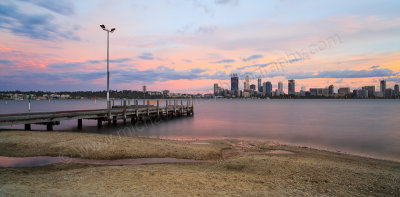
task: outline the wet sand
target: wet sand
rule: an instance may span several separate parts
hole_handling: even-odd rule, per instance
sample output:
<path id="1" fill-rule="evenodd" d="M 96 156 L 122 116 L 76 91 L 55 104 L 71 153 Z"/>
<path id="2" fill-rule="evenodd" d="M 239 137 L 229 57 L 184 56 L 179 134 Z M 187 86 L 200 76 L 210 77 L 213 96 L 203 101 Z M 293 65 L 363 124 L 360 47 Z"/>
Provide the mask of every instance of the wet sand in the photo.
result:
<path id="1" fill-rule="evenodd" d="M 307 148 L 273 144 L 266 142 L 258 142 L 235 140 L 211 140 L 201 144 L 190 144 L 190 142 L 179 142 L 167 140 L 147 139 L 128 137 L 121 137 L 128 144 L 140 141 L 143 151 L 152 155 L 170 155 L 174 152 L 174 158 L 185 158 L 211 160 L 213 162 L 133 165 L 95 165 L 66 163 L 37 167 L 11 168 L 0 168 L 0 193 L 9 196 L 74 196 L 78 195 L 93 196 L 192 196 L 196 195 L 203 196 L 215 195 L 220 196 L 366 196 L 400 196 L 400 163 L 335 153 Z M 81 134 L 76 138 L 77 133 L 65 133 L 61 134 L 44 132 L 16 132 L 0 132 L 0 152 L 2 156 L 32 156 L 56 154 L 54 147 L 59 147 L 61 142 L 66 142 L 62 137 L 68 138 L 68 146 L 83 146 L 82 142 L 97 141 L 103 137 L 91 134 Z M 105 153 L 95 151 L 104 149 L 98 148 L 94 150 L 85 150 L 91 154 L 75 154 L 81 158 L 113 158 L 109 155 L 114 151 Z M 24 141 L 28 135 L 33 139 L 40 139 L 44 133 L 47 138 L 47 146 L 52 148 L 45 149 L 34 140 L 30 142 Z M 143 156 L 132 153 L 134 147 L 124 146 L 126 154 L 117 157 L 126 156 Z M 161 151 L 167 146 L 169 151 Z M 169 145 L 153 145 L 165 143 Z M 27 150 L 34 149 L 39 146 L 39 150 Z M 142 144 L 153 144 L 147 146 Z"/>

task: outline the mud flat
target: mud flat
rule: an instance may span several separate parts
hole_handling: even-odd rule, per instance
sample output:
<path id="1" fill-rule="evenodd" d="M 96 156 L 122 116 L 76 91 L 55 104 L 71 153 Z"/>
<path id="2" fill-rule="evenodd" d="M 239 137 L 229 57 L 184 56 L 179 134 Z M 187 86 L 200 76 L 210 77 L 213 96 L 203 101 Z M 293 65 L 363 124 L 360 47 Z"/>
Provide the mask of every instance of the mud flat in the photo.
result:
<path id="1" fill-rule="evenodd" d="M 48 132 L 2 131 L 0 135 L 0 155 L 15 157 L 68 155 L 74 157 L 88 159 L 116 159 L 166 157 L 181 159 L 208 160 L 203 162 L 133 165 L 94 165 L 70 163 L 61 163 L 38 167 L 0 168 L 0 194 L 8 196 L 74 196 L 78 195 L 93 196 L 133 196 L 191 196 L 195 195 L 204 196 L 216 195 L 243 196 L 364 196 L 400 196 L 400 163 L 354 156 L 307 148 L 273 144 L 259 141 L 255 142 L 236 140 L 210 140 L 205 142 L 194 144 L 187 142 L 129 137 L 116 137 L 110 141 L 110 136 L 97 134 L 84 134 L 73 132 Z"/>

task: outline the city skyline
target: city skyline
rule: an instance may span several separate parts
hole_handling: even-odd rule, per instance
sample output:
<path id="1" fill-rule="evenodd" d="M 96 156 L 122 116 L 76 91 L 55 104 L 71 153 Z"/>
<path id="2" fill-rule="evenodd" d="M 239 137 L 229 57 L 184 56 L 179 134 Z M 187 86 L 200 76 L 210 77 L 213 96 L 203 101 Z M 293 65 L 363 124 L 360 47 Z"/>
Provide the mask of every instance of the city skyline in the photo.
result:
<path id="1" fill-rule="evenodd" d="M 285 98 L 298 98 L 300 97 L 307 98 L 315 96 L 319 96 L 335 98 L 399 98 L 400 95 L 399 84 L 394 84 L 393 88 L 386 86 L 387 80 L 381 80 L 378 87 L 378 92 L 375 85 L 370 85 L 359 87 L 353 89 L 349 87 L 336 87 L 332 84 L 323 88 L 315 86 L 308 89 L 308 90 L 303 86 L 296 88 L 296 79 L 291 79 L 287 80 L 287 92 L 284 91 L 283 82 L 279 81 L 276 88 L 273 90 L 273 84 L 269 81 L 264 81 L 260 78 L 257 79 L 257 85 L 250 82 L 248 74 L 243 81 L 243 89 L 237 84 L 240 83 L 240 76 L 236 73 L 231 74 L 231 86 L 227 88 L 220 84 L 214 82 L 212 94 L 205 94 L 206 97 L 244 98 L 249 98 L 253 97 L 266 98 L 272 97 Z"/>
<path id="2" fill-rule="evenodd" d="M 57 1 L 44 0 L 40 1 L 4 0 L 0 4 L 0 91 L 17 90 L 70 91 L 106 89 L 106 35 L 98 25 L 103 24 L 116 30 L 110 37 L 110 55 L 111 89 L 141 90 L 144 84 L 148 90 L 157 91 L 167 90 L 184 93 L 209 93 L 213 91 L 211 84 L 217 83 L 229 85 L 231 73 L 237 73 L 241 76 L 251 73 L 248 86 L 252 84 L 258 85 L 257 79 L 261 74 L 263 82 L 270 81 L 275 89 L 279 80 L 284 82 L 283 91 L 288 92 L 286 80 L 295 79 L 298 92 L 300 87 L 311 88 L 324 88 L 332 84 L 336 87 L 348 87 L 352 89 L 379 84 L 380 80 L 387 80 L 386 86 L 391 88 L 400 81 L 400 41 L 398 37 L 400 30 L 400 15 L 396 8 L 400 7 L 400 2 L 396 1 L 377 2 L 373 1 L 354 2 L 336 1 L 315 2 L 311 1 L 258 1 L 248 2 L 236 0 L 194 1 L 148 1 L 144 2 L 120 1 L 116 3 L 105 1 L 87 1 L 83 2 L 63 0 Z M 239 84 L 239 89 L 243 89 L 242 77 Z"/>

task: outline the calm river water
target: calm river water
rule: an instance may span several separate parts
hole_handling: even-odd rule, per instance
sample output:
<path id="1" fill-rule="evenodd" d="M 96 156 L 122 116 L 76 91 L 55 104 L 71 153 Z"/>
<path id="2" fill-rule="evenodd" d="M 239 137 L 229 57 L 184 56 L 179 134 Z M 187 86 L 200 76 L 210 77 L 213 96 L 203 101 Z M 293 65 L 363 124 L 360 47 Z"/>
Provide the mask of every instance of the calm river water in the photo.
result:
<path id="1" fill-rule="evenodd" d="M 378 158 L 400 161 L 400 100 L 274 100 L 230 100 L 224 99 L 212 100 L 195 100 L 195 116 L 167 121 L 149 123 L 141 126 L 124 126 L 120 124 L 116 127 L 110 127 L 104 126 L 101 130 L 97 129 L 95 120 L 83 120 L 83 132 L 90 132 L 153 137 L 176 139 L 242 138 L 251 139 L 265 139 L 295 145 L 306 146 Z M 32 112 L 106 108 L 106 102 L 98 99 L 96 104 L 93 100 L 53 100 L 49 101 L 32 101 Z M 0 113 L 15 113 L 28 111 L 28 101 L 0 101 Z M 76 130 L 78 122 L 74 121 L 62 121 L 60 125 L 54 127 L 55 130 Z M 2 127 L 4 129 L 23 129 L 23 124 L 14 126 Z M 46 130 L 44 125 L 32 125 L 32 129 Z"/>

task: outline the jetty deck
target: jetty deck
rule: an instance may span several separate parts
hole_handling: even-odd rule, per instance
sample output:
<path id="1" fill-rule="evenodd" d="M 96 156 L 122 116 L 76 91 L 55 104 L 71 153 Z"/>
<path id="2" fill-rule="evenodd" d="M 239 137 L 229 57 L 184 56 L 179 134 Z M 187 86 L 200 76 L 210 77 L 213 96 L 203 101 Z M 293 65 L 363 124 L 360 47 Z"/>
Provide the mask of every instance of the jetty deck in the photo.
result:
<path id="1" fill-rule="evenodd" d="M 182 100 L 170 100 L 165 103 L 165 106 L 161 106 L 160 100 L 157 100 L 154 105 L 149 99 L 146 105 L 144 100 L 143 105 L 139 105 L 137 100 L 134 101 L 134 105 L 126 104 L 126 100 L 123 100 L 119 106 L 113 105 L 111 109 L 78 110 L 50 112 L 28 113 L 4 114 L 0 114 L 0 126 L 6 126 L 24 124 L 25 126 L 25 130 L 31 130 L 31 124 L 42 124 L 47 125 L 47 131 L 53 131 L 53 125 L 59 125 L 62 120 L 77 120 L 78 129 L 82 129 L 83 119 L 97 120 L 97 125 L 99 129 L 103 126 L 103 122 L 107 122 L 109 126 L 112 124 L 116 125 L 118 120 L 123 120 L 125 125 L 129 119 L 132 124 L 142 120 L 156 119 L 167 119 L 185 116 L 193 116 L 194 112 L 194 105 L 192 100 L 186 100 L 185 104 Z"/>

